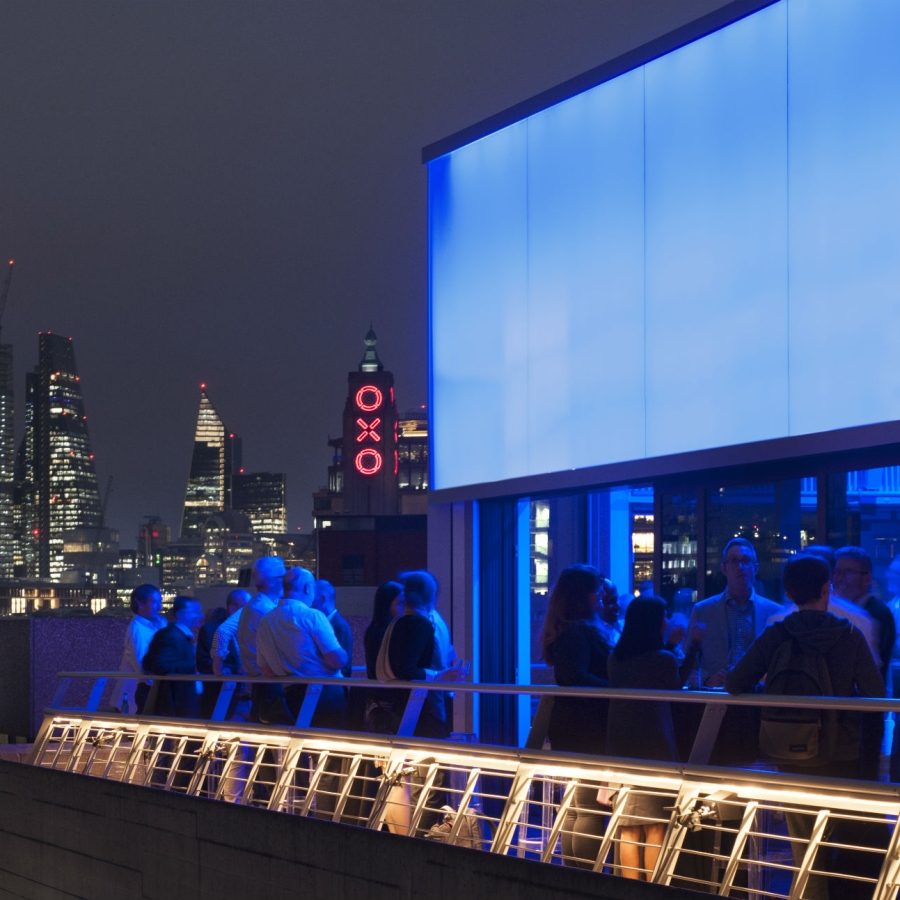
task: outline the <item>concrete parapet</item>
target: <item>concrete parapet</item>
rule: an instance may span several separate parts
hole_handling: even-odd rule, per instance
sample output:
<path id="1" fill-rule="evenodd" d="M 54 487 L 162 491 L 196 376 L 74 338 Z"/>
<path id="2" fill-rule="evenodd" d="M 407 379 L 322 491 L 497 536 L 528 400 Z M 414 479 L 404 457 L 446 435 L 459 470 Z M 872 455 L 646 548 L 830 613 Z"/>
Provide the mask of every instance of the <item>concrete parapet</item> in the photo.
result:
<path id="1" fill-rule="evenodd" d="M 93 900 L 188 900 L 221 900 L 222 896 L 247 900 L 296 900 L 297 896 L 346 900 L 455 900 L 486 897 L 526 900 L 606 898 L 610 900 L 697 899 L 694 892 L 655 886 L 558 866 L 552 866 L 368 830 L 164 792 L 0 760 L 0 900 L 13 897 L 34 900 L 81 897 Z"/>
<path id="2" fill-rule="evenodd" d="M 7 734 L 9 740 L 33 739 L 58 685 L 57 673 L 61 671 L 115 671 L 119 668 L 128 616 L 70 616 L 47 616 L 0 618 L 0 734 Z M 68 699 L 73 704 L 82 703 L 87 699 L 88 682 L 74 685 Z"/>

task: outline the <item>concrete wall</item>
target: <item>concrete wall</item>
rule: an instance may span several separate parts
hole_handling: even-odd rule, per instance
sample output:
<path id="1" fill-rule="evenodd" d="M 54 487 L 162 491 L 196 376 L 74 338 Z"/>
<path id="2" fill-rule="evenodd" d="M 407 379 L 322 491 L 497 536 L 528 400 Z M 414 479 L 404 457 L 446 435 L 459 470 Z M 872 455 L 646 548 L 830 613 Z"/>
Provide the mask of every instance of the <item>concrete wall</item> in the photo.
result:
<path id="1" fill-rule="evenodd" d="M 375 832 L 57 772 L 0 760 L 0 899 L 69 900 L 75 896 L 97 900 L 222 900 L 295 900 L 299 897 L 351 900 L 456 900 L 485 897 L 527 900 L 607 898 L 614 900 L 678 900 L 700 896 L 691 892 L 656 887 L 557 866 L 549 866 Z"/>
<path id="2" fill-rule="evenodd" d="M 44 708 L 50 703 L 58 684 L 57 673 L 61 671 L 103 671 L 118 670 L 129 617 L 97 616 L 37 616 L 27 617 L 0 618 L 0 735 L 5 734 L 12 740 L 19 738 L 32 740 L 42 720 Z M 67 700 L 71 706 L 87 699 L 87 684 L 75 685 Z"/>

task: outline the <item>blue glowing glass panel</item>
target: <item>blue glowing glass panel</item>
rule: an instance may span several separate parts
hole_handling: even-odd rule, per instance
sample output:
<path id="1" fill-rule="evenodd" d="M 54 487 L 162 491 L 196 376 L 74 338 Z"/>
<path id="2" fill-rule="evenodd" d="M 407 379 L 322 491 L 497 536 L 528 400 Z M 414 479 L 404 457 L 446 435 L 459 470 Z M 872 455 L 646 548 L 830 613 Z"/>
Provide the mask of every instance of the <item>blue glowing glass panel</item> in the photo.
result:
<path id="1" fill-rule="evenodd" d="M 785 5 L 779 4 L 646 65 L 646 323 L 647 455 L 652 456 L 781 436 L 787 433 L 787 349 L 786 62 Z"/>
<path id="2" fill-rule="evenodd" d="M 842 0 L 793 0 L 789 5 L 790 90 L 791 353 L 790 401 L 792 434 L 900 419 L 900 361 L 897 328 L 900 294 L 900 59 L 896 45 L 900 30 L 900 4 L 893 0 L 868 0 L 864 3 L 847 3 Z"/>
<path id="3" fill-rule="evenodd" d="M 527 294 L 526 173 L 527 124 L 523 122 L 468 146 L 431 164 L 429 203 L 430 213 L 432 417 L 433 478 L 437 484 L 463 484 L 491 480 L 491 473 L 527 472 L 527 321 L 524 308 Z"/>
<path id="4" fill-rule="evenodd" d="M 622 76 L 528 119 L 528 283 L 527 300 L 528 344 L 528 472 L 544 472 L 595 465 L 598 460 L 627 460 L 644 454 L 643 359 L 640 351 L 643 329 L 642 294 L 643 290 L 643 72 Z"/>
<path id="5" fill-rule="evenodd" d="M 446 488 L 895 420 L 900 416 L 900 376 L 894 333 L 900 281 L 900 56 L 893 45 L 900 30 L 900 4 L 893 0 L 783 0 L 745 19 L 430 163 L 431 342 L 434 488 Z"/>

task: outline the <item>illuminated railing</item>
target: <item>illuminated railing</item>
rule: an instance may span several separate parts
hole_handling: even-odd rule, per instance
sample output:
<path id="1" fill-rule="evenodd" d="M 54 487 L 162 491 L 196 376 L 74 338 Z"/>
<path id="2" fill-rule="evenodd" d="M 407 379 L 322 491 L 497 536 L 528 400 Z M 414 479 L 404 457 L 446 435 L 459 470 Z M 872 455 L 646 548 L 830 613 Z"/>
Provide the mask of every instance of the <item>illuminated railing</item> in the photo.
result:
<path id="1" fill-rule="evenodd" d="M 761 698 L 692 693 L 429 684 L 428 690 L 551 696 L 606 696 L 636 701 L 665 699 L 707 705 L 689 764 L 662 763 L 349 732 L 327 732 L 308 727 L 271 727 L 240 722 L 139 718 L 94 710 L 50 710 L 35 743 L 32 762 L 37 765 L 281 812 L 442 841 L 488 852 L 586 868 L 601 873 L 644 877 L 659 884 L 689 887 L 727 896 L 794 898 L 823 896 L 823 878 L 832 893 L 894 900 L 900 877 L 900 786 L 757 770 L 716 768 L 696 763 L 709 749 L 727 705 L 757 705 Z M 764 705 L 880 711 L 895 707 L 891 701 L 765 696 Z M 399 686 L 412 689 L 400 731 L 413 727 L 420 683 Z M 298 719 L 313 715 L 315 687 L 335 682 L 311 679 Z M 658 812 L 629 817 L 629 802 L 636 797 L 647 799 Z M 658 826 L 662 842 L 657 852 L 635 825 Z M 103 696 L 98 678 L 122 677 L 117 673 L 95 674 L 89 705 Z M 529 744 L 539 743 L 543 713 L 537 717 Z M 372 682 L 349 682 L 371 690 Z"/>

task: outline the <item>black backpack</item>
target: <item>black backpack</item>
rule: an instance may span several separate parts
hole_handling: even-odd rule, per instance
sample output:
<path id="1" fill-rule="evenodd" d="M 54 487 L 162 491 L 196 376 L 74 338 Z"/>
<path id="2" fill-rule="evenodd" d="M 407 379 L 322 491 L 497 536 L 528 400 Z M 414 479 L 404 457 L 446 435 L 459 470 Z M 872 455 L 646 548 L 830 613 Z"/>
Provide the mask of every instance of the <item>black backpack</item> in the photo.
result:
<path id="1" fill-rule="evenodd" d="M 836 719 L 834 711 L 828 710 L 781 708 L 762 708 L 759 737 L 762 754 L 777 762 L 787 762 L 802 766 L 815 766 L 825 764 L 831 760 L 836 731 Z M 792 637 L 788 636 L 776 650 L 770 662 L 765 683 L 765 693 L 776 695 L 795 695 L 808 697 L 832 696 L 832 685 L 826 659 L 822 653 Z"/>

